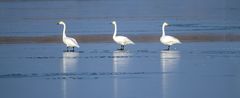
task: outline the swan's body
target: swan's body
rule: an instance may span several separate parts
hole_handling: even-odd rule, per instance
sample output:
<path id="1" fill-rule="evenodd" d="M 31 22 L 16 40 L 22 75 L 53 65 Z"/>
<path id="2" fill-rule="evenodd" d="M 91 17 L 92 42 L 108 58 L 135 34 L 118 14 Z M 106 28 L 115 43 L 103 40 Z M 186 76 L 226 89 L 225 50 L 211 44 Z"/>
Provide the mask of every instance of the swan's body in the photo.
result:
<path id="1" fill-rule="evenodd" d="M 74 47 L 80 48 L 79 47 L 78 43 L 74 38 L 68 37 L 66 35 L 66 24 L 62 21 L 61 21 L 57 23 L 63 25 L 63 33 L 62 38 L 63 42 L 67 47 L 67 51 L 69 51 L 68 48 L 71 47 L 73 48 L 72 52 L 73 50 L 74 52 Z"/>
<path id="2" fill-rule="evenodd" d="M 124 50 L 124 46 L 130 44 L 136 44 L 128 38 L 124 36 L 119 36 L 115 35 L 117 34 L 117 26 L 116 21 L 112 21 L 112 23 L 114 26 L 114 30 L 113 39 L 116 43 L 121 45 L 121 48 L 118 50 Z"/>
<path id="3" fill-rule="evenodd" d="M 165 34 L 165 26 L 169 25 L 165 22 L 164 22 L 162 26 L 162 36 L 160 38 L 160 42 L 163 44 L 168 46 L 168 49 L 166 50 L 170 50 L 170 46 L 176 44 L 180 44 L 181 43 L 180 40 L 172 36 L 166 35 Z"/>

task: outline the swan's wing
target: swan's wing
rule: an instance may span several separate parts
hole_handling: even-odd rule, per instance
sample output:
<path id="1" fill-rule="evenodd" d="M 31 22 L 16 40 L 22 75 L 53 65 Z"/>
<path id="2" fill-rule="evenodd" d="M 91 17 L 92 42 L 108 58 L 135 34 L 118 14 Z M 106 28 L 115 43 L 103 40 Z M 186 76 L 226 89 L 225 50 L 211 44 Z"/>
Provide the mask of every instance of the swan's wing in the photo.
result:
<path id="1" fill-rule="evenodd" d="M 180 40 L 172 36 L 163 36 L 165 37 L 161 37 L 161 39 L 160 39 L 162 43 L 167 45 L 180 44 L 181 43 Z"/>
<path id="2" fill-rule="evenodd" d="M 79 49 L 79 46 L 77 42 L 74 38 L 66 37 L 63 39 L 63 41 L 67 46 L 74 47 L 78 47 Z"/>
<path id="3" fill-rule="evenodd" d="M 136 44 L 128 38 L 124 36 L 116 36 L 115 40 L 116 39 L 115 41 L 120 44 L 123 45 L 132 44 Z"/>
<path id="4" fill-rule="evenodd" d="M 79 48 L 78 42 L 73 38 L 70 38 L 70 40 L 74 43 L 75 47 L 78 47 Z"/>

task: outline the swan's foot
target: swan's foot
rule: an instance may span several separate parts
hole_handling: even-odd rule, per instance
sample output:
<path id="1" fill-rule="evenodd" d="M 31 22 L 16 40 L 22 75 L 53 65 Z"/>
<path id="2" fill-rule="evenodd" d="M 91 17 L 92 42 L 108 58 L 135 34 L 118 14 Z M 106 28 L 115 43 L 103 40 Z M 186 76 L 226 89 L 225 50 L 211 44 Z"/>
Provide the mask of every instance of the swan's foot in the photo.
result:
<path id="1" fill-rule="evenodd" d="M 65 49 L 64 52 L 74 52 L 74 48 L 73 46 L 72 51 L 71 49 L 70 51 L 68 46 L 66 51 Z"/>
<path id="2" fill-rule="evenodd" d="M 117 50 L 124 50 L 124 45 L 121 45 L 121 48 Z"/>
<path id="3" fill-rule="evenodd" d="M 170 46 L 169 45 L 167 49 L 165 49 L 163 50 L 169 51 L 170 50 Z"/>
<path id="4" fill-rule="evenodd" d="M 116 50 L 125 50 L 121 48 L 119 49 Z"/>
<path id="5" fill-rule="evenodd" d="M 69 52 L 69 48 L 68 50 L 69 47 L 66 48 L 68 49 L 63 51 L 65 52 Z"/>
<path id="6" fill-rule="evenodd" d="M 72 52 L 72 50 L 64 50 L 64 52 Z"/>
<path id="7" fill-rule="evenodd" d="M 70 49 L 70 52 L 74 52 L 74 46 L 71 51 Z"/>
<path id="8" fill-rule="evenodd" d="M 164 49 L 162 50 L 169 51 L 169 49 L 168 49 Z"/>

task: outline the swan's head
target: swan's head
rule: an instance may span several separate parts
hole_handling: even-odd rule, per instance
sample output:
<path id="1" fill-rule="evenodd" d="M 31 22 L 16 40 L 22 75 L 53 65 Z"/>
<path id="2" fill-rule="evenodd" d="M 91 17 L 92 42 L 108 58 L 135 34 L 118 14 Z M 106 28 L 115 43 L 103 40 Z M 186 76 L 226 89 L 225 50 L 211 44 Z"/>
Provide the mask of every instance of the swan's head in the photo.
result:
<path id="1" fill-rule="evenodd" d="M 60 21 L 57 23 L 58 25 L 63 24 L 61 25 L 65 24 L 63 21 Z"/>
<path id="2" fill-rule="evenodd" d="M 112 24 L 116 24 L 116 21 L 112 21 Z"/>
<path id="3" fill-rule="evenodd" d="M 169 24 L 166 22 L 163 23 L 164 26 L 168 26 Z"/>

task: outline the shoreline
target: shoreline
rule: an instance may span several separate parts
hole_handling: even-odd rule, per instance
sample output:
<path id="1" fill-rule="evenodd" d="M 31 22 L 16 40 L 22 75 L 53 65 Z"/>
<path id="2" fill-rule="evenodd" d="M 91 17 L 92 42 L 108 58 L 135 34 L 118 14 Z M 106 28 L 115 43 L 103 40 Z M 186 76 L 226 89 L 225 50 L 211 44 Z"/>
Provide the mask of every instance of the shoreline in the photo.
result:
<path id="1" fill-rule="evenodd" d="M 214 34 L 210 35 L 204 34 L 187 34 L 183 35 L 174 35 L 175 37 L 179 39 L 183 42 L 202 42 L 223 41 L 227 42 L 236 41 L 240 41 L 240 34 L 218 34 L 220 35 Z M 0 36 L 0 44 L 14 44 L 33 43 L 61 43 L 62 41 L 62 36 L 58 35 L 54 36 Z M 73 37 L 80 43 L 96 43 L 113 42 L 112 37 L 112 35 L 108 34 L 94 34 L 92 35 L 79 35 L 71 36 L 69 37 Z M 152 34 L 148 35 L 146 34 L 143 34 L 139 35 L 125 35 L 135 42 L 159 42 L 159 40 L 160 36 L 157 34 Z"/>

